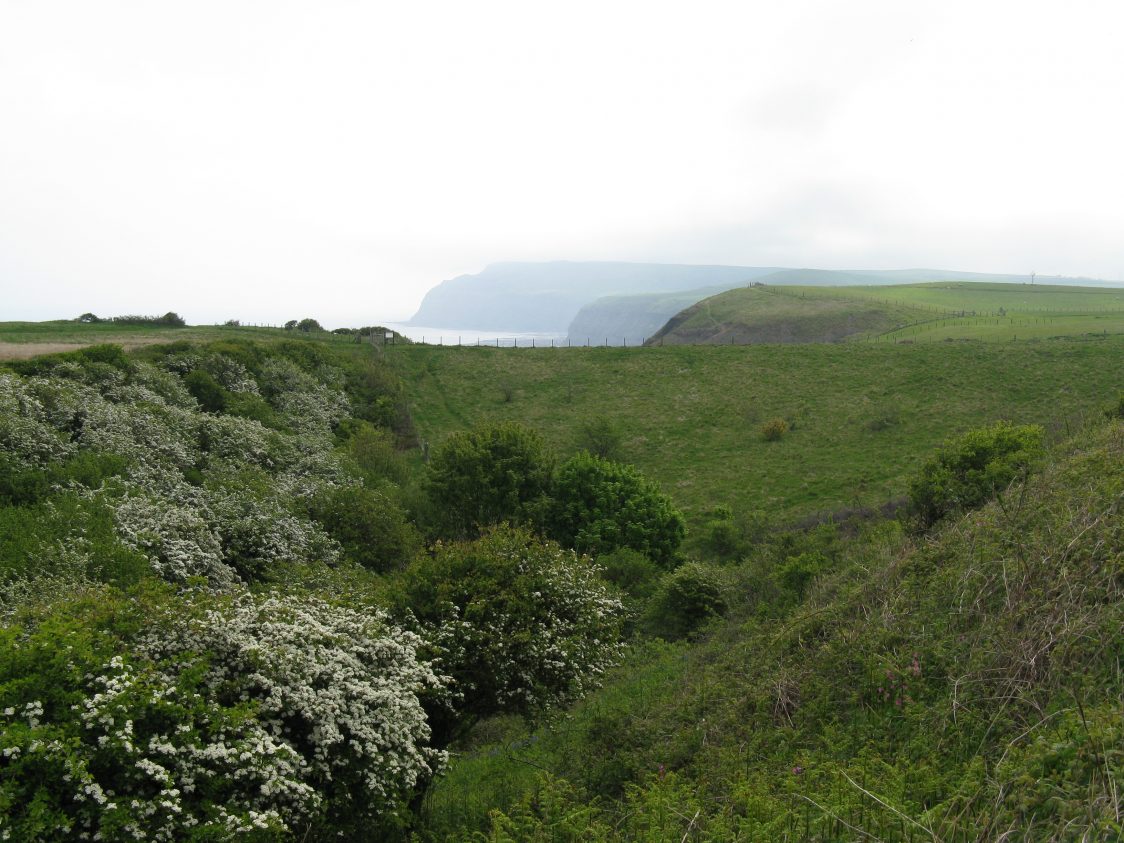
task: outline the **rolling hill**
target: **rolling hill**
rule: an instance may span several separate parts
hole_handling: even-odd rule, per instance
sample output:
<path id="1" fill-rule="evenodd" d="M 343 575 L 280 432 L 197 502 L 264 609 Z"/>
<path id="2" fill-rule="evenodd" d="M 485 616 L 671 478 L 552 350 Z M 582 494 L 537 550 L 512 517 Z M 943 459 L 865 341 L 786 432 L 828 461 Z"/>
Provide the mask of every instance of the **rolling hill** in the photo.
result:
<path id="1" fill-rule="evenodd" d="M 950 339 L 1024 339 L 1124 332 L 1124 288 L 944 281 L 908 285 L 829 287 L 760 285 L 732 290 L 702 300 L 673 317 L 649 339 L 649 344 L 741 344 L 803 342 L 835 342 L 847 339 L 876 339 L 882 341 L 926 341 Z"/>

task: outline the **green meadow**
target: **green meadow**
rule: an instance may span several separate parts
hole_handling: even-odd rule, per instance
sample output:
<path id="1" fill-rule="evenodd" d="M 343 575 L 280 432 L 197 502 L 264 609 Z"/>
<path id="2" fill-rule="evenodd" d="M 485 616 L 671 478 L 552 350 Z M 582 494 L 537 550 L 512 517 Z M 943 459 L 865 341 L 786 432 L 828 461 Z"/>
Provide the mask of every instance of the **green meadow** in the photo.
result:
<path id="1" fill-rule="evenodd" d="M 716 347 L 690 346 L 636 348 L 526 349 L 401 347 L 388 350 L 387 358 L 404 379 L 418 436 L 435 446 L 452 433 L 486 421 L 513 420 L 535 428 L 563 455 L 579 448 L 583 425 L 604 419 L 622 436 L 622 456 L 652 478 L 698 523 L 717 504 L 745 513 L 761 509 L 785 520 L 857 506 L 876 506 L 904 494 L 908 478 L 927 455 L 948 437 L 997 419 L 1040 424 L 1059 436 L 1124 386 L 1124 337 L 1111 336 L 1085 342 L 892 344 L 823 344 Z M 791 430 L 778 441 L 765 441 L 761 427 L 775 417 L 786 420 Z"/>

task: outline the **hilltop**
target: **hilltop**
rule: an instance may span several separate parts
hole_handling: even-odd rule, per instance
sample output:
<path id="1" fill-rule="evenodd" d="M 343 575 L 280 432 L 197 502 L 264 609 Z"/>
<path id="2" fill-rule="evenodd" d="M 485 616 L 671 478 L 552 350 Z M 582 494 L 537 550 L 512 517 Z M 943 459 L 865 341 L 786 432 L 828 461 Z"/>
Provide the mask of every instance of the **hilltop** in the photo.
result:
<path id="1" fill-rule="evenodd" d="M 754 286 L 725 292 L 702 300 L 674 316 L 648 340 L 648 344 L 736 344 L 836 342 L 849 337 L 874 335 L 923 320 L 927 314 L 921 309 L 907 304 L 875 302 L 857 298 L 823 297 L 804 298 L 795 293 L 783 294 L 770 287 Z"/>
<path id="2" fill-rule="evenodd" d="M 743 344 L 789 342 L 835 342 L 846 339 L 923 340 L 963 338 L 1007 339 L 1124 332 L 1124 288 L 944 281 L 919 284 L 875 286 L 778 286 L 756 283 L 753 287 L 734 289 L 702 300 L 674 316 L 647 341 L 651 344 Z"/>

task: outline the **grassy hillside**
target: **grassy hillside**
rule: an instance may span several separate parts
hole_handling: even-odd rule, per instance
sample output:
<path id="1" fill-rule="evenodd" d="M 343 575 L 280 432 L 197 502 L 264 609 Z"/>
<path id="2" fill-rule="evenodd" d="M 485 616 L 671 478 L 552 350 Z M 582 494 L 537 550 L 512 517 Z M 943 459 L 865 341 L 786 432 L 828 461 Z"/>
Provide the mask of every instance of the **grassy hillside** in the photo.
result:
<path id="1" fill-rule="evenodd" d="M 658 331 L 670 318 L 699 301 L 722 292 L 734 285 L 726 285 L 678 292 L 602 297 L 582 307 L 568 327 L 567 334 L 574 344 L 639 345 Z"/>
<path id="2" fill-rule="evenodd" d="M 648 340 L 648 345 L 707 344 L 738 344 L 836 342 L 846 338 L 874 336 L 927 318 L 924 310 L 910 303 L 851 296 L 835 296 L 807 288 L 788 288 L 782 293 L 773 287 L 755 286 L 731 290 L 703 300 L 675 316 Z"/>
<path id="3" fill-rule="evenodd" d="M 489 840 L 902 841 L 1081 841 L 1121 839 L 1124 784 L 1124 691 L 1118 658 L 1124 645 L 1121 506 L 1124 502 L 1124 429 L 1118 421 L 1081 434 L 1058 451 L 1049 465 L 993 503 L 916 540 L 889 523 L 828 554 L 835 570 L 820 576 L 803 602 L 783 610 L 770 553 L 764 550 L 729 573 L 739 606 L 699 644 L 640 648 L 605 687 L 548 729 L 531 732 L 510 726 L 459 760 L 430 803 L 430 840 L 465 839 L 473 829 L 490 829 Z M 483 805 L 504 810 L 489 817 Z"/>
<path id="4" fill-rule="evenodd" d="M 853 505 L 878 505 L 904 492 L 906 479 L 926 455 L 950 434 L 1000 418 L 1039 423 L 1061 433 L 1083 413 L 1095 412 L 1124 385 L 1119 363 L 1124 353 L 1124 337 L 1093 341 L 995 345 L 987 344 L 892 345 L 860 344 L 727 347 L 600 348 L 580 349 L 399 348 L 387 356 L 404 378 L 418 434 L 435 446 L 451 433 L 488 420 L 516 420 L 537 429 L 561 452 L 576 450 L 583 424 L 605 418 L 623 436 L 622 456 L 660 484 L 698 525 L 712 506 L 725 503 L 740 513 L 763 509 L 782 520 Z M 778 442 L 764 441 L 761 426 L 774 417 L 787 419 L 793 429 Z"/>
<path id="5" fill-rule="evenodd" d="M 672 337 L 665 341 L 712 342 L 798 341 L 805 334 L 809 341 L 825 341 L 853 335 L 870 336 L 870 326 L 892 328 L 902 323 L 926 325 L 937 316 L 953 311 L 998 317 L 1001 308 L 1009 312 L 1009 328 L 1024 328 L 1042 324 L 1047 311 L 1052 317 L 1124 310 L 1118 288 L 1016 283 L 1014 275 L 992 283 L 977 279 L 927 281 L 950 273 L 911 271 L 893 273 L 803 269 L 775 272 L 755 279 L 772 291 L 810 301 L 802 309 L 746 292 L 711 301 L 708 312 L 697 313 L 697 321 L 681 329 L 691 335 L 684 340 Z M 637 344 L 657 334 L 671 318 L 707 297 L 747 285 L 743 279 L 717 287 L 681 292 L 602 297 L 584 306 L 571 323 L 567 333 L 576 344 Z M 1069 324 L 1052 321 L 1052 333 L 1024 331 L 1024 336 L 1084 333 L 1089 329 L 1080 322 Z M 994 333 L 977 329 L 957 334 L 945 331 L 941 336 L 981 337 Z M 993 329 L 996 322 L 979 319 L 964 326 L 985 325 Z M 871 305 L 879 315 L 867 316 L 859 303 Z M 714 321 L 730 323 L 718 329 Z"/>
<path id="6" fill-rule="evenodd" d="M 829 287 L 772 285 L 734 290 L 703 300 L 672 318 L 649 342 L 667 344 L 744 344 L 766 342 L 825 342 L 861 339 L 916 342 L 954 339 L 1013 340 L 1124 332 L 1124 288 L 965 282 L 936 282 L 910 285 Z"/>

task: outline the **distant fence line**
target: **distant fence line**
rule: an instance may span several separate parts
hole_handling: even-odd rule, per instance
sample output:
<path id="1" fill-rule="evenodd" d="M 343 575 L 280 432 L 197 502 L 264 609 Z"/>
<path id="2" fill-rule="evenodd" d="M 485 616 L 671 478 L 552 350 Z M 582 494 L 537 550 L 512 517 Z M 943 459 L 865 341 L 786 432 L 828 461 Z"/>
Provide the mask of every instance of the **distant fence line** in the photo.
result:
<path id="1" fill-rule="evenodd" d="M 294 330 L 295 335 L 310 335 L 352 344 L 368 344 L 380 346 L 411 345 L 425 345 L 431 347 L 466 347 L 545 349 L 582 348 L 624 348 L 663 347 L 662 338 L 648 347 L 647 339 L 600 337 L 573 338 L 511 337 L 470 338 L 456 337 L 456 342 L 444 335 L 428 339 L 424 334 L 416 341 L 394 331 L 376 332 L 366 335 L 339 333 L 327 330 L 315 331 Z M 970 327 L 1007 324 L 1011 327 L 1028 327 L 1049 323 L 1050 319 L 1037 319 L 1020 315 L 1014 317 L 984 312 L 965 311 L 895 327 L 876 335 L 825 341 L 835 345 L 880 344 L 912 344 L 964 340 L 984 342 L 1018 342 L 1018 337 L 950 337 L 934 331 L 931 336 L 925 328 L 936 323 L 955 323 L 944 327 Z M 786 343 L 761 343 L 732 336 L 728 341 L 685 343 L 679 342 L 674 345 L 715 346 L 742 346 Z M 260 323 L 243 323 L 236 327 L 284 329 L 284 326 Z M 1108 336 L 1107 328 L 1100 331 L 1068 336 L 1072 338 L 1085 338 L 1091 336 Z M 1032 334 L 1023 341 L 1046 339 Z"/>

